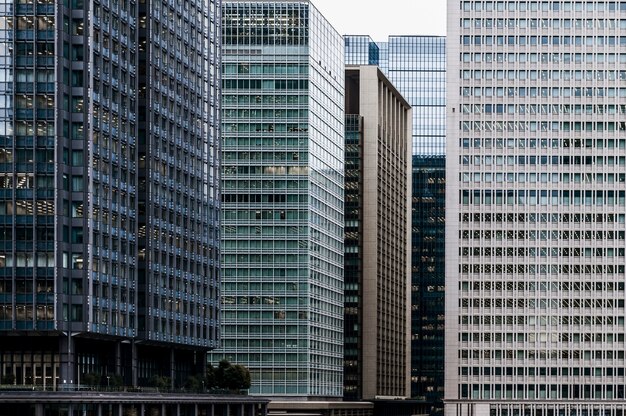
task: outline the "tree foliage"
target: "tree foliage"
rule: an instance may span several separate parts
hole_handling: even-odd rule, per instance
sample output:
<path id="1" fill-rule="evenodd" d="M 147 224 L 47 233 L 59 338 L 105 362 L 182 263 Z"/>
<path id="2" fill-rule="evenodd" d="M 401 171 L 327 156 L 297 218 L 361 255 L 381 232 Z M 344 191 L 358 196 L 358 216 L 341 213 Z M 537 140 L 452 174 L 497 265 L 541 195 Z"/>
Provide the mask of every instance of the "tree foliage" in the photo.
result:
<path id="1" fill-rule="evenodd" d="M 215 372 L 215 383 L 217 387 L 234 391 L 249 389 L 251 385 L 251 378 L 249 370 L 245 367 L 241 365 L 232 365 L 228 360 L 224 359 L 219 362 L 219 364 Z"/>

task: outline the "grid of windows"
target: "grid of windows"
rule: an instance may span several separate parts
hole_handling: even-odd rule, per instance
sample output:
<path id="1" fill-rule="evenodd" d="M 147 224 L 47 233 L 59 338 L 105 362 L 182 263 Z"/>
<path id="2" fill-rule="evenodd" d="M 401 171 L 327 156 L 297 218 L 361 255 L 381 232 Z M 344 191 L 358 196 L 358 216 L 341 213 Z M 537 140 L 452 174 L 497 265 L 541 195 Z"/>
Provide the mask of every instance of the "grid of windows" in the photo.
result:
<path id="1" fill-rule="evenodd" d="M 143 307 L 139 327 L 140 334 L 149 340 L 212 348 L 217 346 L 219 319 L 216 300 L 219 287 L 219 229 L 218 224 L 219 202 L 219 110 L 218 99 L 220 84 L 220 2 L 213 0 L 203 3 L 190 0 L 176 4 L 165 1 L 151 1 L 145 10 L 146 26 L 140 28 L 140 60 L 146 62 L 146 70 L 139 82 L 140 109 L 146 115 L 139 127 L 140 144 L 139 151 L 140 178 L 139 183 L 139 296 Z"/>
<path id="2" fill-rule="evenodd" d="M 449 1 L 450 21 L 448 150 L 447 283 L 446 333 L 447 395 L 452 407 L 459 401 L 483 400 L 484 409 L 500 416 L 521 410 L 511 400 L 525 400 L 529 414 L 557 411 L 581 415 L 591 410 L 580 402 L 593 399 L 598 412 L 621 414 L 623 410 L 600 401 L 625 399 L 624 380 L 624 220 L 626 212 L 626 195 L 623 189 L 626 161 L 626 128 L 622 119 L 626 101 L 625 77 L 619 68 L 626 59 L 620 34 L 626 15 L 626 3 L 605 1 L 508 1 Z M 559 399 L 559 405 L 547 406 L 545 401 Z M 493 404 L 492 400 L 505 400 L 501 405 Z"/>
<path id="3" fill-rule="evenodd" d="M 342 39 L 308 1 L 227 1 L 223 7 L 223 96 L 222 233 L 222 348 L 212 355 L 215 362 L 224 356 L 251 369 L 253 382 L 251 393 L 269 395 L 312 396 L 340 396 L 342 392 L 343 336 L 343 181 L 344 77 Z"/>
<path id="4" fill-rule="evenodd" d="M 363 35 L 350 35 L 344 37 L 346 60 L 346 65 L 379 65 L 381 60 L 380 57 L 379 47 L 377 43 L 372 40 L 369 36 Z"/>
<path id="5" fill-rule="evenodd" d="M 73 385 L 96 366 L 101 373 L 115 371 L 130 385 L 137 385 L 129 363 L 124 373 L 132 338 L 202 347 L 217 345 L 218 217 L 218 118 L 220 10 L 219 2 L 117 1 L 53 1 L 43 0 L 0 3 L 0 226 L 0 330 L 7 334 L 28 334 L 30 340 L 38 340 L 43 331 L 54 331 L 45 353 L 55 357 L 56 366 L 44 376 L 26 377 L 41 357 L 18 362 L 17 347 L 3 343 L 0 376 L 14 375 L 22 384 L 36 379 L 53 388 L 60 380 Z M 102 344 L 90 344 L 81 334 L 97 334 Z M 44 347 L 24 343 L 24 357 Z M 115 354 L 117 364 L 104 363 Z"/>
<path id="6" fill-rule="evenodd" d="M 56 76 L 54 71 L 56 19 L 53 3 L 43 3 L 41 9 L 36 11 L 33 7 L 16 7 L 12 4 L 3 4 L 0 8 L 0 88 L 2 96 L 0 107 L 0 213 L 2 219 L 0 223 L 0 330 L 48 330 L 56 328 L 54 302 L 56 291 L 54 267 L 55 263 L 55 214 L 62 198 L 55 200 L 55 146 L 60 125 L 55 119 L 54 110 L 58 101 L 55 86 Z M 70 270 L 65 270 L 64 279 L 69 280 Z"/>
<path id="7" fill-rule="evenodd" d="M 89 31 L 84 29 L 87 19 L 73 11 L 70 30 L 72 42 L 80 40 L 81 44 L 72 45 L 72 51 L 78 55 L 89 52 L 88 46 L 91 42 L 93 80 L 89 79 L 88 63 L 78 56 L 78 63 L 72 63 L 71 82 L 71 161 L 73 166 L 86 166 L 90 176 L 78 177 L 72 170 L 69 235 L 72 243 L 90 243 L 85 253 L 77 253 L 74 248 L 69 255 L 70 267 L 91 269 L 91 283 L 82 284 L 74 279 L 70 283 L 71 294 L 91 294 L 91 312 L 85 304 L 84 312 L 93 332 L 133 337 L 137 335 L 137 261 L 136 257 L 137 231 L 136 213 L 137 167 L 136 93 L 137 89 L 136 63 L 137 5 L 130 3 L 112 5 L 96 1 L 93 5 L 93 34 L 89 38 Z M 74 305 L 70 307 L 70 319 L 84 319 Z M 88 229 L 89 220 L 92 225 L 91 236 L 83 235 L 83 228 Z M 88 117 L 74 113 L 85 112 Z"/>
<path id="8" fill-rule="evenodd" d="M 394 397 L 405 398 L 409 396 L 410 309 L 409 305 L 410 253 L 410 208 L 411 124 L 410 106 L 376 66 L 364 65 L 346 67 L 346 138 L 345 251 L 345 367 L 344 400 L 371 400 L 377 397 Z"/>
<path id="9" fill-rule="evenodd" d="M 435 403 L 430 413 L 441 412 L 443 406 L 444 368 L 444 346 L 445 240 L 445 156 L 413 156 L 413 163 L 412 268 L 412 327 L 411 372 L 412 397 L 423 400 L 427 403 Z"/>
<path id="10" fill-rule="evenodd" d="M 363 168 L 362 157 L 362 117 L 356 114 L 346 114 L 345 151 L 346 159 L 345 166 L 346 170 L 345 187 L 345 240 L 344 271 L 345 275 L 344 296 L 345 303 L 344 338 L 344 399 L 349 400 L 359 400 L 362 396 L 362 374 L 363 370 L 362 355 L 362 345 L 363 341 L 362 330 L 362 274 L 363 270 L 362 259 L 362 226 L 361 222 L 362 214 L 362 200 L 360 196 L 363 190 L 362 177 Z"/>
<path id="11" fill-rule="evenodd" d="M 412 343 L 411 396 L 438 404 L 427 411 L 440 412 L 443 386 L 443 288 L 444 284 L 443 261 L 443 241 L 444 224 L 435 220 L 443 217 L 445 181 L 439 182 L 444 170 L 445 140 L 445 41 L 444 37 L 418 36 L 391 36 L 387 42 L 375 42 L 368 36 L 345 36 L 347 64 L 378 65 L 413 107 L 413 143 L 412 147 L 414 176 L 413 198 L 414 212 L 413 218 L 412 301 Z M 425 266 L 423 256 L 434 263 Z"/>

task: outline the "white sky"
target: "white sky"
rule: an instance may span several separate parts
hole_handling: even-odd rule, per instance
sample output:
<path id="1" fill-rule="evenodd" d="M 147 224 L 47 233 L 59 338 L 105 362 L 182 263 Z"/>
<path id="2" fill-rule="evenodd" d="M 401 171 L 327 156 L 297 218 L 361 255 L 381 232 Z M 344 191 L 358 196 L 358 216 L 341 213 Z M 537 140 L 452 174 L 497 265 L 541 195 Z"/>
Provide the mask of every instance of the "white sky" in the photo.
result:
<path id="1" fill-rule="evenodd" d="M 313 3 L 326 18 L 336 29 L 341 35 L 369 35 L 376 41 L 385 41 L 389 35 L 445 35 L 446 29 L 446 0 L 312 0 Z"/>

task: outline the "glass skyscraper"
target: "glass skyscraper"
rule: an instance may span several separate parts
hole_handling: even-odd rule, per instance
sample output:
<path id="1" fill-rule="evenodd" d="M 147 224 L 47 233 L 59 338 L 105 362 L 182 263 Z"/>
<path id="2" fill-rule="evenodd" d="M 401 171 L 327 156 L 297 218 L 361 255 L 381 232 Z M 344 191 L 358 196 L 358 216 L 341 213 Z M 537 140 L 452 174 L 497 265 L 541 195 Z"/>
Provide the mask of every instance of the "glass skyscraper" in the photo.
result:
<path id="1" fill-rule="evenodd" d="M 345 36 L 346 56 L 346 64 L 355 65 L 378 65 L 392 83 L 413 107 L 413 155 L 445 155 L 445 107 L 446 37 L 430 36 L 390 36 L 386 42 L 375 42 L 369 36 L 359 35 Z"/>
<path id="2" fill-rule="evenodd" d="M 138 203 L 139 233 L 138 237 L 140 321 L 138 331 L 145 339 L 157 342 L 169 342 L 214 349 L 218 345 L 219 331 L 217 295 L 219 288 L 219 218 L 220 98 L 220 78 L 221 2 L 214 0 L 199 3 L 189 0 L 172 5 L 157 1 L 147 1 L 145 8 L 146 26 L 139 28 L 138 58 L 141 65 L 145 62 L 146 72 L 139 74 L 139 107 L 142 113 L 138 123 L 139 198 Z"/>
<path id="3" fill-rule="evenodd" d="M 48 389 L 78 386 L 86 374 L 117 375 L 128 385 L 143 384 L 153 375 L 169 376 L 177 386 L 195 363 L 176 352 L 181 345 L 202 352 L 216 345 L 218 333 L 218 171 L 220 2 L 211 0 L 200 4 L 192 0 L 173 3 L 158 1 L 44 1 L 1 2 L 0 7 L 0 88 L 2 92 L 0 118 L 0 346 L 0 376 L 15 383 L 41 385 Z M 141 345 L 136 341 L 148 341 L 156 349 Z"/>
<path id="4" fill-rule="evenodd" d="M 610 1 L 449 1 L 448 6 L 449 51 L 448 56 L 448 139 L 446 243 L 446 415 L 622 415 L 626 409 L 624 315 L 625 294 L 626 146 L 626 87 L 625 54 L 626 3 Z"/>
<path id="5" fill-rule="evenodd" d="M 223 87 L 222 250 L 222 348 L 212 355 L 214 362 L 225 356 L 232 361 L 248 366 L 252 374 L 252 393 L 277 396 L 340 397 L 342 393 L 343 347 L 343 277 L 344 109 L 344 40 L 308 1 L 225 1 L 223 8 Z"/>
<path id="6" fill-rule="evenodd" d="M 425 401 L 424 413 L 434 414 L 443 410 L 444 362 L 444 343 L 445 243 L 445 156 L 413 156 L 412 205 L 412 296 L 411 388 L 412 398 Z"/>

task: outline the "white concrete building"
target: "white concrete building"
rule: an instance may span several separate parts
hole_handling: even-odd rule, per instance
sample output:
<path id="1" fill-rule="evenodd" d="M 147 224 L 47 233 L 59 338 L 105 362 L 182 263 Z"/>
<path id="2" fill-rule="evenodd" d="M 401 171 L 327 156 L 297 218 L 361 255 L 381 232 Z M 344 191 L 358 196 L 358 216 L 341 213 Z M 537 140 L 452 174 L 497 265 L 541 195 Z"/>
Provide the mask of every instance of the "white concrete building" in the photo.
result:
<path id="1" fill-rule="evenodd" d="M 626 397 L 624 328 L 626 131 L 626 1 L 448 1 L 448 89 L 446 299 L 446 415 L 540 416 L 555 415 L 623 415 Z"/>

